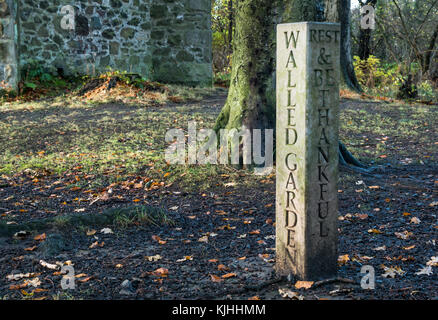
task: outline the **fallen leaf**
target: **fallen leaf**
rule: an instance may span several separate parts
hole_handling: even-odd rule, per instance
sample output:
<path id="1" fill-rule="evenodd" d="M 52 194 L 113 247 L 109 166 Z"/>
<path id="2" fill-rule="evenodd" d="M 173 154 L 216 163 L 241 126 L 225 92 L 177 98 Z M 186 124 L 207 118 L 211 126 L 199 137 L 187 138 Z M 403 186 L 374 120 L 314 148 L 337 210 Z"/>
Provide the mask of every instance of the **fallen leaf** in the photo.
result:
<path id="1" fill-rule="evenodd" d="M 162 259 L 162 257 L 161 256 L 157 254 L 158 255 L 152 256 L 146 256 L 145 259 L 151 262 L 156 262 Z"/>
<path id="2" fill-rule="evenodd" d="M 98 232 L 95 230 L 88 230 L 86 233 L 87 236 L 92 236 L 96 234 Z"/>
<path id="3" fill-rule="evenodd" d="M 258 301 L 262 299 L 258 296 L 254 296 L 247 299 L 250 301 Z"/>
<path id="4" fill-rule="evenodd" d="M 7 280 L 12 281 L 16 281 L 20 280 L 24 278 L 32 278 L 41 275 L 41 273 L 27 273 L 25 274 L 21 273 L 19 274 L 15 274 L 7 275 Z"/>
<path id="5" fill-rule="evenodd" d="M 153 235 L 152 238 L 153 240 L 158 242 L 159 244 L 163 245 L 167 243 L 167 241 L 162 240 L 159 236 Z"/>
<path id="6" fill-rule="evenodd" d="M 92 276 L 82 279 L 76 281 L 83 283 L 87 282 L 92 279 Z"/>
<path id="7" fill-rule="evenodd" d="M 425 265 L 436 267 L 438 267 L 438 256 L 434 257 L 436 256 L 430 258 L 432 259 L 426 263 L 428 264 Z"/>
<path id="8" fill-rule="evenodd" d="M 210 275 L 212 281 L 216 283 L 222 282 L 223 280 L 223 279 L 215 275 Z"/>
<path id="9" fill-rule="evenodd" d="M 338 264 L 342 266 L 343 265 L 345 265 L 349 260 L 350 262 L 350 258 L 348 254 L 340 256 L 338 258 Z"/>
<path id="10" fill-rule="evenodd" d="M 25 288 L 29 285 L 27 284 L 29 283 L 25 282 L 24 283 L 16 285 L 11 285 L 9 288 L 9 290 L 18 290 L 24 288 Z"/>
<path id="11" fill-rule="evenodd" d="M 105 243 L 106 242 L 101 242 L 100 244 L 97 240 L 96 242 L 92 243 L 89 248 L 92 249 L 98 247 L 103 247 Z"/>
<path id="12" fill-rule="evenodd" d="M 143 188 L 143 181 L 142 181 L 139 183 L 134 184 L 134 189 L 139 189 Z"/>
<path id="13" fill-rule="evenodd" d="M 421 269 L 416 273 L 414 274 L 419 275 L 425 275 L 429 276 L 433 274 L 432 266 L 430 265 L 426 267 L 422 269 Z"/>
<path id="14" fill-rule="evenodd" d="M 192 261 L 193 259 L 193 257 L 191 256 L 186 256 L 183 258 L 176 261 L 179 262 Z"/>
<path id="15" fill-rule="evenodd" d="M 59 267 L 57 264 L 52 264 L 45 262 L 47 261 L 41 260 L 39 262 L 42 266 L 52 270 L 56 270 L 60 268 Z"/>
<path id="16" fill-rule="evenodd" d="M 313 286 L 314 282 L 308 281 L 297 281 L 296 285 L 295 283 L 295 288 L 298 289 L 304 288 L 305 289 L 309 289 Z"/>
<path id="17" fill-rule="evenodd" d="M 156 270 L 153 273 L 153 275 L 158 276 L 164 277 L 168 276 L 169 272 L 169 270 L 165 268 L 160 268 Z"/>
<path id="18" fill-rule="evenodd" d="M 113 234 L 113 231 L 109 228 L 105 228 L 100 231 L 100 232 L 104 234 Z"/>
<path id="19" fill-rule="evenodd" d="M 284 298 L 295 299 L 300 300 L 304 300 L 304 297 L 300 295 L 296 292 L 294 292 L 287 288 L 279 288 L 278 290 L 280 295 Z"/>
<path id="20" fill-rule="evenodd" d="M 383 275 L 382 273 L 382 277 L 386 278 L 391 277 L 389 278 L 394 278 L 398 275 L 402 276 L 407 272 L 403 271 L 400 267 L 387 267 L 383 266 L 384 271 L 385 271 Z"/>
<path id="21" fill-rule="evenodd" d="M 222 264 L 218 265 L 218 270 L 221 271 L 228 271 L 229 269 L 229 268 Z"/>
<path id="22" fill-rule="evenodd" d="M 413 235 L 413 233 L 408 231 L 403 231 L 405 232 L 396 232 L 395 234 L 397 238 L 401 239 L 406 240 Z"/>
<path id="23" fill-rule="evenodd" d="M 223 279 L 233 278 L 231 277 L 235 277 L 238 276 L 234 273 L 229 273 L 222 276 Z"/>
<path id="24" fill-rule="evenodd" d="M 410 221 L 410 223 L 416 224 L 420 224 L 421 222 L 421 220 L 419 218 L 415 217 L 413 217 Z"/>
<path id="25" fill-rule="evenodd" d="M 41 285 L 41 282 L 37 276 L 36 278 L 35 278 L 31 280 L 26 280 L 26 282 L 27 284 L 32 286 L 36 288 L 37 287 Z"/>
<path id="26" fill-rule="evenodd" d="M 93 243 L 88 247 L 91 249 L 96 248 L 99 244 L 99 242 L 97 241 Z"/>
<path id="27" fill-rule="evenodd" d="M 368 261 L 374 259 L 374 257 L 366 256 L 360 256 L 359 259 L 362 260 Z"/>
<path id="28" fill-rule="evenodd" d="M 208 243 L 208 236 L 204 236 L 199 239 L 197 240 L 200 242 Z"/>
<path id="29" fill-rule="evenodd" d="M 39 235 L 38 235 L 34 237 L 34 240 L 38 241 L 42 241 L 46 240 L 46 234 L 44 233 Z"/>

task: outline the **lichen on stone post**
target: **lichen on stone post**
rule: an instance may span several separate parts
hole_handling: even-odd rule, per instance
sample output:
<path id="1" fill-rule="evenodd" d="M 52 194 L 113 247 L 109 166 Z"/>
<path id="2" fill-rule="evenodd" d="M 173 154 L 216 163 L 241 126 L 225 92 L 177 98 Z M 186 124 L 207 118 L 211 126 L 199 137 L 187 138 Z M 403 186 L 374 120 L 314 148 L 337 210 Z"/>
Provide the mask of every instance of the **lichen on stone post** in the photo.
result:
<path id="1" fill-rule="evenodd" d="M 281 275 L 293 274 L 302 280 L 317 280 L 330 278 L 337 275 L 337 256 L 338 232 L 337 228 L 338 210 L 337 198 L 338 164 L 339 89 L 340 73 L 340 24 L 308 22 L 278 25 L 277 34 L 277 137 L 276 142 L 277 168 L 276 225 L 277 244 L 276 248 L 277 260 L 276 270 Z"/>

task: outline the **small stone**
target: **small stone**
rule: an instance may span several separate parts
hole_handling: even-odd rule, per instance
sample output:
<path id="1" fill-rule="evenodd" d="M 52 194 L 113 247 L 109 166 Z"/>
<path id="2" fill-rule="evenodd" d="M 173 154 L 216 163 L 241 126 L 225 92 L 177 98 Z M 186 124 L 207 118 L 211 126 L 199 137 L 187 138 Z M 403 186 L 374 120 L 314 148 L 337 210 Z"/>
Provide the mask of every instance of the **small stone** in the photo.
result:
<path id="1" fill-rule="evenodd" d="M 119 294 L 124 295 L 130 296 L 131 295 L 135 295 L 135 292 L 134 294 L 133 289 L 131 281 L 127 280 L 124 280 L 121 285 L 121 289 L 122 288 L 119 293 Z"/>
<path id="2" fill-rule="evenodd" d="M 39 250 L 43 256 L 50 257 L 58 255 L 63 251 L 71 249 L 71 246 L 67 244 L 63 237 L 59 234 L 49 234 L 44 242 L 40 245 Z"/>

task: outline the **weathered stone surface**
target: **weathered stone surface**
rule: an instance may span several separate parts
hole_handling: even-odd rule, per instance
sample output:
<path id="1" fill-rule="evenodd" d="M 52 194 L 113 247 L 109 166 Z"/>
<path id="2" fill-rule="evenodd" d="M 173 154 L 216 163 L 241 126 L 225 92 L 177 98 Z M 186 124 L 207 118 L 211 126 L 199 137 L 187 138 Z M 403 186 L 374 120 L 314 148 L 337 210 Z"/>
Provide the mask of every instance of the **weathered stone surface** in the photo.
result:
<path id="1" fill-rule="evenodd" d="M 9 3 L 9 1 L 3 0 L 1 0 L 0 3 L 0 18 L 4 18 L 10 16 L 11 14 L 11 7 Z"/>
<path id="2" fill-rule="evenodd" d="M 277 155 L 277 195 L 276 200 L 277 272 L 282 275 L 293 274 L 304 280 L 314 280 L 333 277 L 337 272 L 337 255 L 338 232 L 337 228 L 338 208 L 337 200 L 338 162 L 338 124 L 340 64 L 340 28 L 338 24 L 318 23 L 293 23 L 278 25 L 277 32 Z"/>
<path id="3" fill-rule="evenodd" d="M 18 82 L 18 68 L 17 66 L 18 62 L 17 47 L 18 35 L 15 34 L 17 17 L 16 3 L 12 0 L 0 0 L 0 89 L 11 89 L 16 90 Z"/>
<path id="4" fill-rule="evenodd" d="M 199 85 L 212 85 L 212 69 L 204 66 L 212 63 L 211 48 L 211 21 L 210 14 L 211 0 L 143 0 L 78 0 L 73 3 L 69 0 L 41 1 L 36 5 L 32 1 L 18 0 L 20 7 L 21 36 L 20 47 L 20 65 L 24 66 L 28 60 L 39 60 L 49 67 L 62 56 L 64 74 L 84 73 L 91 70 L 105 71 L 107 66 L 117 69 L 138 73 L 152 80 Z M 64 16 L 61 12 L 61 7 L 72 4 L 75 9 L 75 30 L 66 30 L 61 27 L 61 22 Z M 0 29 L 11 29 L 3 24 Z M 188 66 L 195 69 L 187 70 Z"/>

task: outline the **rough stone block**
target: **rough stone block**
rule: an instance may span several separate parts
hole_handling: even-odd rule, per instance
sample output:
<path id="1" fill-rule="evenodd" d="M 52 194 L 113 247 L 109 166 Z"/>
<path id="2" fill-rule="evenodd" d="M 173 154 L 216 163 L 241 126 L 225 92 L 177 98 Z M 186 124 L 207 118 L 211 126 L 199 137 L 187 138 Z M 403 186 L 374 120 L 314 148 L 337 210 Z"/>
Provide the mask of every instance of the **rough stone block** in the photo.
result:
<path id="1" fill-rule="evenodd" d="M 315 280 L 333 277 L 337 274 L 337 255 L 338 233 L 337 227 L 338 211 L 337 197 L 338 167 L 338 140 L 340 57 L 340 28 L 338 24 L 306 22 L 302 23 L 282 24 L 277 26 L 277 148 L 277 194 L 276 198 L 277 272 L 282 275 L 293 274 L 303 280 Z"/>

